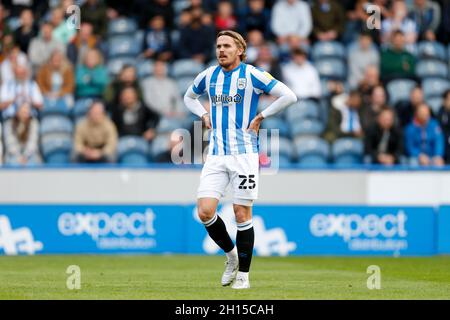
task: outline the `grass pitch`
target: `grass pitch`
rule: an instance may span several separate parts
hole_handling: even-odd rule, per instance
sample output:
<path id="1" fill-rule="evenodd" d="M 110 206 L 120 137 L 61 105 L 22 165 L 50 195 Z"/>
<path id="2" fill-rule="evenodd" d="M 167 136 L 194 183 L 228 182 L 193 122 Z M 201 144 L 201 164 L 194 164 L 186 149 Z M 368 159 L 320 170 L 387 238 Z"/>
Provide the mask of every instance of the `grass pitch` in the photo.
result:
<path id="1" fill-rule="evenodd" d="M 404 258 L 383 258 L 369 257 L 365 258 L 335 257 L 254 257 L 250 277 L 252 288 L 248 290 L 238 291 L 219 285 L 224 266 L 225 257 L 215 256 L 151 255 L 143 256 L 96 256 L 92 255 L 56 256 L 38 256 L 0 257 L 0 299 L 195 299 L 389 299 L 450 299 L 450 257 Z M 81 290 L 69 290 L 66 286 L 68 275 L 65 271 L 69 265 L 78 265 L 81 270 Z M 367 280 L 370 275 L 365 272 L 370 265 L 378 265 L 381 270 L 381 290 L 371 290 L 367 289 Z"/>

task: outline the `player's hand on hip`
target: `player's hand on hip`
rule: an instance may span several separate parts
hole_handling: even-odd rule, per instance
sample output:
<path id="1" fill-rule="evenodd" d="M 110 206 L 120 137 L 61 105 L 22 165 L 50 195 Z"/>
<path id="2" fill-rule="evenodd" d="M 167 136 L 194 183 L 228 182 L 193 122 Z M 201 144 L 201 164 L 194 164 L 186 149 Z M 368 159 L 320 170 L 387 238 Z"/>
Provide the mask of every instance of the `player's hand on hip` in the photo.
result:
<path id="1" fill-rule="evenodd" d="M 209 114 L 207 113 L 202 116 L 202 120 L 205 125 L 208 129 L 211 129 L 212 128 Z"/>
<path id="2" fill-rule="evenodd" d="M 251 122 L 247 130 L 247 132 L 251 132 L 252 131 L 257 134 L 259 130 L 262 120 L 264 119 L 262 115 L 260 114 L 258 114 Z"/>

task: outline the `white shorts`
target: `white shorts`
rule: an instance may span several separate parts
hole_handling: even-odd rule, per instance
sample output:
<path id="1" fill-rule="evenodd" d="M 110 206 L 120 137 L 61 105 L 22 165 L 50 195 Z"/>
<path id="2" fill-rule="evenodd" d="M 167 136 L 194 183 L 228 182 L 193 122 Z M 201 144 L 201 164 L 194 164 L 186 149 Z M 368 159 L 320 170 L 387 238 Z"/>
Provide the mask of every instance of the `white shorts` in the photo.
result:
<path id="1" fill-rule="evenodd" d="M 197 198 L 213 197 L 219 200 L 224 196 L 227 185 L 231 182 L 233 197 L 233 203 L 248 206 L 252 206 L 253 200 L 257 199 L 259 180 L 259 153 L 247 153 L 249 154 L 227 155 L 208 155 L 202 170 L 198 191 Z"/>

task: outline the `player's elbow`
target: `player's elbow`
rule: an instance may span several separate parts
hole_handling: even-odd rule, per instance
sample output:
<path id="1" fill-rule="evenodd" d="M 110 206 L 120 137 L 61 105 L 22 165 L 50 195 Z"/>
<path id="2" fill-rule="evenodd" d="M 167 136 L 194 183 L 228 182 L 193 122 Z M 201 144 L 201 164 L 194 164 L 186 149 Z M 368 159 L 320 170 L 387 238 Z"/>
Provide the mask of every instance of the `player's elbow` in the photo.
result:
<path id="1" fill-rule="evenodd" d="M 291 90 L 289 90 L 289 93 L 287 95 L 289 102 L 289 104 L 293 104 L 293 103 L 297 102 L 298 99 L 295 93 Z"/>

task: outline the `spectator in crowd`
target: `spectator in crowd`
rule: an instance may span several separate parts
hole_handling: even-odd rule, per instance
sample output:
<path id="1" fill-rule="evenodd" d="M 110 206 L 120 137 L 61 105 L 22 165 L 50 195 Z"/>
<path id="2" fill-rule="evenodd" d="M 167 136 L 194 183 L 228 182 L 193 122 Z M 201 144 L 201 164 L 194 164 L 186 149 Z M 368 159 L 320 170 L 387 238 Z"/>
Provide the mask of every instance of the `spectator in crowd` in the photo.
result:
<path id="1" fill-rule="evenodd" d="M 120 101 L 120 94 L 122 90 L 126 87 L 134 87 L 138 94 L 138 98 L 141 99 L 143 95 L 140 87 L 136 72 L 136 68 L 131 65 L 124 65 L 117 77 L 108 85 L 104 93 L 104 99 L 107 104 L 109 110 L 118 105 Z M 159 91 L 158 94 L 162 94 Z"/>
<path id="2" fill-rule="evenodd" d="M 14 117 L 6 121 L 4 128 L 5 152 L 5 164 L 22 165 L 29 165 L 38 164 L 42 162 L 39 152 L 39 122 L 32 115 L 30 104 L 25 102 L 18 107 Z"/>
<path id="3" fill-rule="evenodd" d="M 0 66 L 1 83 L 6 83 L 15 79 L 14 72 L 15 65 L 18 64 L 24 65 L 28 63 L 28 59 L 26 54 L 20 51 L 20 48 L 17 46 L 13 46 L 9 51 L 6 57 L 3 61 Z"/>
<path id="4" fill-rule="evenodd" d="M 322 41 L 326 41 L 337 40 L 343 34 L 345 26 L 345 15 L 344 11 L 339 2 L 332 0 L 315 0 L 311 9 L 312 13 L 313 23 L 313 35 L 315 39 Z"/>
<path id="5" fill-rule="evenodd" d="M 260 48 L 258 56 L 254 64 L 257 67 L 271 74 L 274 78 L 284 82 L 281 67 L 277 59 L 273 56 L 271 48 L 268 44 L 263 44 Z"/>
<path id="6" fill-rule="evenodd" d="M 272 14 L 271 27 L 274 34 L 279 45 L 286 44 L 288 36 L 294 36 L 299 38 L 301 43 L 308 43 L 308 38 L 312 30 L 312 18 L 310 6 L 305 2 L 297 0 L 284 0 L 282 1 L 278 1 L 274 6 L 272 10 Z"/>
<path id="7" fill-rule="evenodd" d="M 402 31 L 398 30 L 392 33 L 392 47 L 383 49 L 381 53 L 381 73 L 383 82 L 387 82 L 394 79 L 403 78 L 415 79 L 415 57 L 409 52 L 405 48 L 405 37 Z"/>
<path id="8" fill-rule="evenodd" d="M 346 23 L 344 35 L 342 36 L 342 40 L 344 44 L 348 44 L 355 40 L 358 34 L 359 33 L 363 32 L 369 36 L 375 38 L 376 34 L 372 31 L 380 28 L 379 22 L 377 19 L 369 20 L 369 15 L 366 9 L 369 4 L 367 0 L 357 0 L 355 1 L 351 1 L 349 2 L 355 5 L 350 8 L 346 9 L 347 23 Z M 373 21 L 373 29 L 370 29 L 366 26 Z"/>
<path id="9" fill-rule="evenodd" d="M 292 51 L 292 61 L 282 67 L 282 75 L 285 82 L 293 91 L 299 99 L 318 98 L 320 97 L 321 90 L 319 74 L 313 65 L 308 61 L 306 52 L 303 49 L 299 48 Z"/>
<path id="10" fill-rule="evenodd" d="M 172 53 L 171 40 L 169 31 L 165 28 L 165 24 L 163 16 L 158 15 L 153 17 L 149 21 L 149 25 L 145 32 L 144 38 L 144 42 L 143 49 L 144 47 L 143 57 L 150 59 L 161 59 L 167 61 L 172 58 Z"/>
<path id="11" fill-rule="evenodd" d="M 170 117 L 176 117 L 178 118 L 185 117 L 186 113 L 185 108 L 182 102 L 178 87 L 175 81 L 167 76 L 167 64 L 163 61 L 157 60 L 154 65 L 154 71 L 152 76 L 141 81 L 143 96 L 145 104 L 146 105 L 161 116 Z"/>
<path id="12" fill-rule="evenodd" d="M 366 68 L 370 65 L 376 66 L 378 69 L 380 61 L 380 56 L 377 48 L 373 46 L 372 37 L 367 33 L 361 33 L 358 40 L 358 45 L 349 50 L 348 59 L 348 79 L 349 87 L 353 89 L 357 88 L 359 82 L 363 79 Z"/>
<path id="13" fill-rule="evenodd" d="M 0 41 L 2 41 L 5 36 L 11 34 L 11 31 L 5 19 L 6 17 L 6 13 L 3 5 L 0 2 Z"/>
<path id="14" fill-rule="evenodd" d="M 81 21 L 86 22 L 92 24 L 94 33 L 102 38 L 106 36 L 108 26 L 107 13 L 107 8 L 103 1 L 99 0 L 86 0 L 86 2 L 82 5 L 80 9 L 81 15 Z"/>
<path id="15" fill-rule="evenodd" d="M 82 60 L 86 52 L 91 49 L 100 49 L 101 45 L 97 38 L 93 33 L 93 25 L 87 22 L 83 22 L 80 26 L 80 30 L 79 31 L 68 45 L 67 48 L 67 55 L 70 61 L 74 66 L 82 63 Z"/>
<path id="16" fill-rule="evenodd" d="M 4 119 L 9 118 L 15 115 L 17 111 L 17 107 L 27 102 L 33 110 L 32 111 L 34 115 L 37 110 L 41 110 L 43 106 L 43 97 L 38 85 L 35 81 L 31 79 L 31 74 L 29 65 L 26 63 L 16 63 L 14 67 L 14 79 L 2 84 L 0 91 L 0 110 L 3 110 L 2 115 Z"/>
<path id="17" fill-rule="evenodd" d="M 31 10 L 34 14 L 37 21 L 39 21 L 45 14 L 48 10 L 49 6 L 48 1 L 36 0 L 1 0 L 4 7 L 9 13 L 9 18 L 15 18 L 20 17 L 21 12 L 25 10 Z"/>
<path id="18" fill-rule="evenodd" d="M 440 125 L 444 135 L 445 151 L 445 160 L 448 165 L 450 162 L 450 90 L 446 90 L 443 96 L 443 105 L 439 110 L 437 115 L 437 119 Z"/>
<path id="19" fill-rule="evenodd" d="M 145 28 L 149 18 L 155 16 L 160 15 L 164 17 L 165 24 L 168 29 L 171 30 L 173 29 L 173 23 L 175 19 L 175 15 L 174 10 L 172 6 L 173 1 L 167 0 L 135 0 L 135 8 L 134 12 L 138 19 L 141 30 Z"/>
<path id="20" fill-rule="evenodd" d="M 412 121 L 415 114 L 418 106 L 425 103 L 423 91 L 420 86 L 416 86 L 416 87 L 412 89 L 410 93 L 410 97 L 408 101 L 400 101 L 396 104 L 395 108 L 396 108 L 400 126 L 403 128 L 405 127 Z"/>
<path id="21" fill-rule="evenodd" d="M 251 30 L 259 30 L 263 34 L 266 39 L 271 36 L 270 27 L 267 22 L 270 21 L 270 11 L 265 8 L 265 0 L 249 0 L 247 6 L 240 15 L 239 24 L 239 28 L 242 34 L 247 34 Z"/>
<path id="22" fill-rule="evenodd" d="M 441 12 L 439 4 L 437 2 L 428 0 L 414 0 L 414 8 L 410 11 L 409 16 L 412 21 L 414 21 L 417 27 L 417 31 L 419 36 L 419 40 L 423 40 L 436 41 L 436 35 L 441 19 Z"/>
<path id="23" fill-rule="evenodd" d="M 369 156 L 372 163 L 388 165 L 398 164 L 403 151 L 403 138 L 401 132 L 398 127 L 395 126 L 395 115 L 393 110 L 389 108 L 383 108 L 377 116 L 376 121 L 366 132 L 365 139 L 365 153 Z"/>
<path id="24" fill-rule="evenodd" d="M 405 128 L 405 142 L 406 152 L 410 159 L 410 164 L 417 165 L 427 166 L 432 165 L 440 166 L 444 164 L 443 155 L 444 157 L 444 137 L 441 129 L 437 121 L 431 118 L 430 109 L 427 105 L 423 103 L 418 106 L 415 112 L 413 121 Z"/>
<path id="25" fill-rule="evenodd" d="M 392 39 L 393 33 L 400 31 L 404 36 L 404 43 L 405 47 L 408 51 L 413 52 L 413 46 L 417 40 L 417 28 L 416 23 L 412 20 L 408 18 L 408 9 L 404 0 L 393 0 L 391 7 L 391 18 L 386 19 L 382 21 L 381 30 L 382 43 L 387 44 Z"/>
<path id="26" fill-rule="evenodd" d="M 20 14 L 20 26 L 14 32 L 14 39 L 15 43 L 19 46 L 20 50 L 26 54 L 32 39 L 38 35 L 38 29 L 35 23 L 33 13 L 31 10 L 27 9 Z"/>
<path id="27" fill-rule="evenodd" d="M 374 65 L 370 65 L 366 67 L 363 78 L 359 81 L 357 90 L 359 91 L 362 97 L 362 100 L 364 104 L 366 104 L 370 103 L 371 95 L 372 91 L 374 87 L 381 84 L 380 77 L 380 72 L 378 67 Z"/>
<path id="28" fill-rule="evenodd" d="M 259 51 L 261 47 L 265 42 L 263 33 L 259 30 L 255 29 L 254 30 L 250 30 L 247 34 L 247 57 L 246 61 L 251 64 L 253 64 L 256 60 L 259 54 Z"/>
<path id="29" fill-rule="evenodd" d="M 62 99 L 69 107 L 73 107 L 75 84 L 73 67 L 61 51 L 56 50 L 52 54 L 48 62 L 39 69 L 36 79 L 43 95 L 46 99 L 55 101 Z"/>
<path id="30" fill-rule="evenodd" d="M 83 64 L 76 67 L 76 98 L 98 98 L 102 96 L 107 85 L 108 81 L 108 76 L 107 71 L 103 63 L 101 53 L 96 49 L 91 49 L 86 52 Z"/>
<path id="31" fill-rule="evenodd" d="M 217 32 L 224 30 L 236 29 L 238 25 L 238 22 L 235 15 L 234 14 L 233 6 L 231 2 L 229 1 L 220 1 L 218 5 L 217 12 L 215 19 L 215 25 Z"/>
<path id="32" fill-rule="evenodd" d="M 159 121 L 159 117 L 157 113 L 153 111 L 143 104 L 143 102 L 138 99 L 137 90 L 133 87 L 126 87 L 121 92 L 119 105 L 113 107 L 112 118 L 117 128 L 118 133 L 120 137 L 130 135 L 137 136 L 141 136 L 148 141 L 150 141 L 155 137 L 156 133 L 155 129 Z"/>
<path id="33" fill-rule="evenodd" d="M 14 43 L 14 39 L 12 34 L 10 33 L 6 33 L 8 34 L 3 34 L 3 35 L 0 40 L 0 63 L 2 63 L 9 55 L 15 46 Z M 0 73 L 0 80 L 2 75 Z M 17 47 L 19 50 L 20 52 L 20 48 Z"/>
<path id="34" fill-rule="evenodd" d="M 362 102 L 361 97 L 358 91 L 353 90 L 348 95 L 344 94 L 341 96 L 337 96 L 333 98 L 332 107 L 330 111 L 327 128 L 323 137 L 331 143 L 335 140 L 342 137 L 347 137 L 362 138 L 363 134 L 363 130 L 361 122 L 361 108 Z"/>
<path id="35" fill-rule="evenodd" d="M 86 117 L 77 124 L 76 126 L 74 138 L 74 157 L 76 162 L 89 163 L 97 163 L 114 162 L 116 158 L 117 139 L 117 130 L 113 122 L 107 117 L 104 105 L 99 101 L 95 101 L 91 106 Z"/>
<path id="36" fill-rule="evenodd" d="M 66 45 L 72 40 L 75 35 L 77 30 L 73 26 L 66 22 L 65 17 L 65 12 L 62 7 L 57 7 L 52 10 L 51 15 L 51 22 L 53 26 L 53 38 L 58 41 Z"/>
<path id="37" fill-rule="evenodd" d="M 193 11 L 190 25 L 181 29 L 180 32 L 180 36 L 178 48 L 178 58 L 188 58 L 196 60 L 202 63 L 209 61 L 214 48 L 211 44 L 215 42 L 209 28 L 202 23 L 201 16 L 202 12 L 196 13 Z"/>
<path id="38" fill-rule="evenodd" d="M 382 85 L 376 85 L 372 90 L 371 96 L 370 100 L 368 104 L 362 103 L 363 107 L 361 119 L 362 126 L 364 131 L 374 125 L 378 116 L 383 109 L 387 108 L 387 102 L 386 91 Z"/>
<path id="39" fill-rule="evenodd" d="M 65 53 L 65 47 L 63 43 L 53 38 L 53 28 L 52 24 L 48 22 L 45 22 L 41 25 L 40 34 L 38 37 L 33 38 L 29 46 L 28 55 L 33 68 L 33 70 L 37 70 L 40 66 L 47 62 L 52 52 L 57 49 Z"/>

